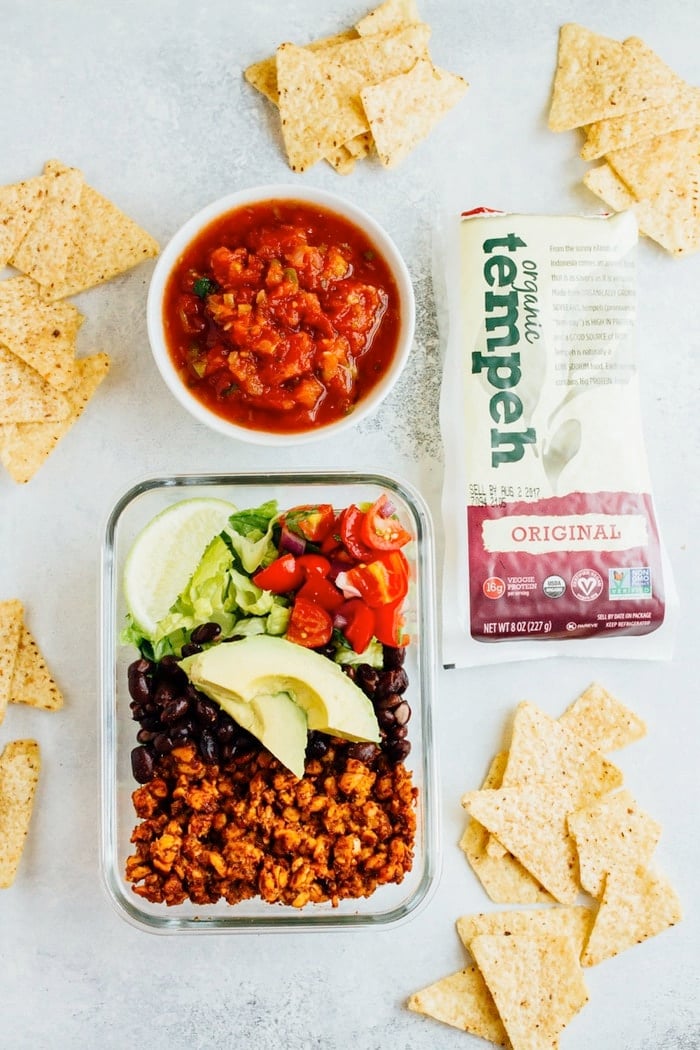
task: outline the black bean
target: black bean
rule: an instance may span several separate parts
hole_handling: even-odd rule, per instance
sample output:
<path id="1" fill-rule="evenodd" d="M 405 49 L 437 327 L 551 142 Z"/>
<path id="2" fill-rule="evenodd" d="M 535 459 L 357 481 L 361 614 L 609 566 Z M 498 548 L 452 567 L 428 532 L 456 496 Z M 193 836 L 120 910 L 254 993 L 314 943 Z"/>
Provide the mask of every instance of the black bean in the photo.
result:
<path id="1" fill-rule="evenodd" d="M 317 759 L 322 757 L 327 753 L 329 746 L 329 742 L 327 736 L 313 730 L 309 735 L 307 744 L 306 753 L 307 758 L 312 759 Z"/>
<path id="2" fill-rule="evenodd" d="M 155 734 L 147 729 L 141 728 L 138 732 L 136 738 L 139 743 L 143 744 L 150 743 L 153 739 Z"/>
<path id="3" fill-rule="evenodd" d="M 195 643 L 190 642 L 183 645 L 181 651 L 183 658 L 202 652 L 202 646 Z"/>
<path id="4" fill-rule="evenodd" d="M 377 710 L 377 719 L 381 729 L 386 730 L 392 727 L 395 723 L 395 718 L 394 709 L 389 708 Z"/>
<path id="5" fill-rule="evenodd" d="M 388 693 L 378 698 L 377 698 L 374 705 L 377 712 L 394 709 L 402 702 L 401 696 L 395 693 Z"/>
<path id="6" fill-rule="evenodd" d="M 153 745 L 157 753 L 162 754 L 168 753 L 173 749 L 174 743 L 170 735 L 164 732 L 161 732 L 156 734 L 153 740 Z"/>
<path id="7" fill-rule="evenodd" d="M 410 753 L 411 747 L 410 742 L 406 739 L 397 739 L 389 742 L 387 749 L 388 756 L 392 762 L 400 762 Z"/>
<path id="8" fill-rule="evenodd" d="M 376 690 L 376 696 L 383 696 L 389 693 L 402 693 L 408 688 L 408 678 L 404 669 L 401 667 L 395 669 L 383 671 L 379 673 L 379 679 Z"/>
<path id="9" fill-rule="evenodd" d="M 165 703 L 161 715 L 162 722 L 168 725 L 178 721 L 184 717 L 189 712 L 189 700 L 185 697 L 177 697 Z"/>
<path id="10" fill-rule="evenodd" d="M 217 724 L 219 709 L 215 702 L 201 695 L 197 697 L 194 707 L 194 712 L 198 721 L 207 726 L 212 726 Z"/>
<path id="11" fill-rule="evenodd" d="M 347 752 L 349 757 L 362 762 L 367 765 L 370 765 L 376 757 L 378 750 L 377 746 L 371 742 L 355 742 L 350 745 Z"/>
<path id="12" fill-rule="evenodd" d="M 142 745 L 134 748 L 131 752 L 131 763 L 132 773 L 136 781 L 142 784 L 146 783 L 153 777 L 155 766 L 155 761 L 153 753 L 149 748 Z"/>
<path id="13" fill-rule="evenodd" d="M 188 740 L 192 734 L 193 726 L 189 720 L 184 720 L 169 726 L 169 735 L 176 744 L 180 744 Z"/>
<path id="14" fill-rule="evenodd" d="M 210 764 L 216 764 L 219 760 L 219 751 L 218 744 L 214 735 L 209 729 L 203 729 L 199 741 L 199 749 L 204 761 Z"/>
<path id="15" fill-rule="evenodd" d="M 145 703 L 150 699 L 151 693 L 151 681 L 146 675 L 138 671 L 130 671 L 128 675 L 128 688 L 131 698 L 140 703 Z"/>
<path id="16" fill-rule="evenodd" d="M 128 668 L 128 674 L 136 673 L 141 674 L 149 674 L 153 669 L 153 665 L 150 661 L 143 657 L 141 657 L 130 664 Z"/>
<path id="17" fill-rule="evenodd" d="M 153 699 L 155 704 L 162 709 L 171 702 L 176 696 L 176 692 L 173 683 L 167 680 L 163 680 L 157 685 Z"/>
<path id="18" fill-rule="evenodd" d="M 187 675 L 179 665 L 178 658 L 170 654 L 164 657 L 159 666 L 159 672 L 180 692 L 184 691 L 188 683 Z"/>
<path id="19" fill-rule="evenodd" d="M 411 709 L 409 704 L 404 699 L 397 707 L 393 709 L 394 720 L 398 725 L 405 726 L 411 718 Z"/>
<path id="20" fill-rule="evenodd" d="M 355 680 L 358 685 L 369 697 L 373 696 L 377 688 L 380 677 L 380 672 L 376 669 L 367 664 L 362 664 L 357 667 Z"/>
<path id="21" fill-rule="evenodd" d="M 207 622 L 196 627 L 192 632 L 190 637 L 191 643 L 198 645 L 206 644 L 211 642 L 219 636 L 221 632 L 221 628 L 219 624 L 214 622 Z"/>
<path id="22" fill-rule="evenodd" d="M 405 648 L 401 647 L 393 647 L 385 646 L 383 654 L 383 665 L 384 669 L 391 670 L 399 668 L 403 665 L 405 658 Z"/>
<path id="23" fill-rule="evenodd" d="M 130 702 L 130 707 L 132 714 L 132 718 L 137 721 L 141 721 L 145 713 L 142 705 L 135 701 Z"/>
<path id="24" fill-rule="evenodd" d="M 226 716 L 223 719 L 220 714 L 218 724 L 216 728 L 216 736 L 220 744 L 228 744 L 233 742 L 236 737 L 238 730 L 237 726 L 230 717 Z"/>
<path id="25" fill-rule="evenodd" d="M 159 718 L 154 715 L 146 715 L 140 719 L 141 727 L 151 732 L 158 732 L 163 728 Z"/>
<path id="26" fill-rule="evenodd" d="M 391 729 L 390 734 L 392 741 L 406 738 L 408 734 L 408 725 L 403 725 L 395 724 Z"/>

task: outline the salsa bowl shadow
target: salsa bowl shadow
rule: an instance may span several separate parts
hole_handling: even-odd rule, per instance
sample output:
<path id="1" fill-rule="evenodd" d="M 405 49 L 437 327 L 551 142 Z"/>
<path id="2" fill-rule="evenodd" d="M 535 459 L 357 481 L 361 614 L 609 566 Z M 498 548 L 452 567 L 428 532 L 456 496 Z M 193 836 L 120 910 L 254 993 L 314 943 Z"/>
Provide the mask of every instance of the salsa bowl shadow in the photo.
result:
<path id="1" fill-rule="evenodd" d="M 188 220 L 173 236 L 157 260 L 150 283 L 147 302 L 147 329 L 152 354 L 160 375 L 173 396 L 196 420 L 221 433 L 245 442 L 261 445 L 283 446 L 310 442 L 343 433 L 374 412 L 393 389 L 406 364 L 412 345 L 415 327 L 415 297 L 407 265 L 391 237 L 367 212 L 349 201 L 330 192 L 308 187 L 275 184 L 237 191 L 209 204 Z M 272 201 L 314 206 L 349 223 L 361 233 L 384 262 L 393 280 L 398 298 L 398 324 L 395 345 L 389 362 L 370 388 L 361 393 L 352 410 L 338 419 L 323 423 L 311 422 L 306 429 L 285 430 L 282 421 L 279 430 L 234 422 L 212 409 L 193 393 L 176 365 L 169 347 L 168 327 L 164 310 L 168 285 L 172 274 L 193 242 L 216 222 L 239 209 Z"/>

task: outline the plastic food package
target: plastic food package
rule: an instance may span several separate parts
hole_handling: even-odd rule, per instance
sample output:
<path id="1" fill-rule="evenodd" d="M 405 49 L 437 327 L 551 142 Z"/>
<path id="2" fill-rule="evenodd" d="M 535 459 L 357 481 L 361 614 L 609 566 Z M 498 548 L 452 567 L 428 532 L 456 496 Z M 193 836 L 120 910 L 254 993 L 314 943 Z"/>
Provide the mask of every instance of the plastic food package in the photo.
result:
<path id="1" fill-rule="evenodd" d="M 636 353 L 636 223 L 631 212 L 608 217 L 565 217 L 507 214 L 478 209 L 445 226 L 443 252 L 448 334 L 440 410 L 445 457 L 443 508 L 445 527 L 442 626 L 444 666 L 464 666 L 548 656 L 669 658 L 676 597 L 655 514 L 642 431 Z"/>

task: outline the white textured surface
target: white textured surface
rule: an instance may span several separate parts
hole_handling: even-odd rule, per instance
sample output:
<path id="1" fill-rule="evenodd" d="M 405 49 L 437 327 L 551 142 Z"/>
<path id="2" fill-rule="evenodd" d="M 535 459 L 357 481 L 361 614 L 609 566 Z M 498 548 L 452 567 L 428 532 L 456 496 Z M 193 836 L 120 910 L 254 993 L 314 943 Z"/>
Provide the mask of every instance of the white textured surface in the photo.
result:
<path id="1" fill-rule="evenodd" d="M 147 346 L 144 311 L 149 265 L 78 299 L 87 319 L 80 336 L 82 352 L 104 348 L 113 358 L 113 370 L 92 407 L 32 483 L 22 489 L 0 477 L 0 596 L 24 599 L 36 634 L 66 694 L 66 709 L 59 715 L 12 708 L 0 730 L 0 743 L 27 733 L 40 739 L 45 763 L 31 838 L 16 885 L 0 895 L 0 1045 L 8 1050 L 80 1047 L 206 1048 L 210 1047 L 434 1050 L 486 1044 L 411 1014 L 402 1007 L 407 994 L 462 964 L 453 922 L 458 914 L 488 906 L 456 846 L 463 824 L 459 795 L 479 783 L 512 704 L 527 696 L 555 714 L 595 676 L 648 720 L 649 737 L 619 757 L 630 789 L 665 828 L 658 859 L 681 893 L 687 916 L 680 926 L 587 974 L 592 1000 L 561 1039 L 564 1050 L 693 1050 L 700 1045 L 698 969 L 698 674 L 698 437 L 700 257 L 676 262 L 645 243 L 639 248 L 640 360 L 645 425 L 659 514 L 679 583 L 683 613 L 675 659 L 669 664 L 551 661 L 439 674 L 436 702 L 443 827 L 443 875 L 431 904 L 408 924 L 391 931 L 169 939 L 134 931 L 116 915 L 102 893 L 98 868 L 97 650 L 98 556 L 103 523 L 116 496 L 142 476 L 172 472 L 344 467 L 389 470 L 417 484 L 433 509 L 440 547 L 439 498 L 442 456 L 437 420 L 440 350 L 430 276 L 431 234 L 443 176 L 461 187 L 464 208 L 480 204 L 535 211 L 595 210 L 595 202 L 581 186 L 576 134 L 551 135 L 544 124 L 560 22 L 577 20 L 613 37 L 642 36 L 684 77 L 699 84 L 697 0 L 522 4 L 509 0 L 421 0 L 422 14 L 433 24 L 433 57 L 473 84 L 460 106 L 399 170 L 387 174 L 371 163 L 344 180 L 321 164 L 298 180 L 342 192 L 370 211 L 392 234 L 409 261 L 418 299 L 417 336 L 411 364 L 393 397 L 341 447 L 324 443 L 279 451 L 234 444 L 196 424 L 177 406 L 157 377 Z M 0 185 L 36 173 L 52 155 L 83 168 L 88 179 L 164 242 L 191 212 L 240 185 L 289 180 L 272 111 L 242 80 L 241 69 L 285 38 L 301 42 L 349 24 L 369 8 L 355 0 L 255 0 L 87 2 L 83 0 L 0 0 L 0 68 L 4 90 Z"/>

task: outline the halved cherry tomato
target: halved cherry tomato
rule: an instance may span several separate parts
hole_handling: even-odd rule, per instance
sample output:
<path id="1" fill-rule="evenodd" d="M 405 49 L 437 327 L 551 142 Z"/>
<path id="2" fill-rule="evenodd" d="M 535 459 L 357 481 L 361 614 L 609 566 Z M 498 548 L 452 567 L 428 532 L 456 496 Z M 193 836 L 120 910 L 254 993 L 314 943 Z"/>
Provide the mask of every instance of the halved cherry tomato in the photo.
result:
<path id="1" fill-rule="evenodd" d="M 403 628 L 405 621 L 401 611 L 403 600 L 382 605 L 374 609 L 374 635 L 383 645 L 398 647 L 406 644 Z"/>
<path id="2" fill-rule="evenodd" d="M 379 550 L 397 550 L 410 541 L 411 535 L 401 524 L 391 510 L 391 504 L 386 494 L 382 494 L 365 514 L 361 524 L 360 532 L 362 540 L 371 548 Z"/>
<path id="3" fill-rule="evenodd" d="M 375 613 L 362 599 L 354 598 L 343 602 L 336 611 L 336 617 L 346 622 L 341 628 L 343 634 L 355 652 L 362 653 L 367 649 L 375 632 Z"/>
<path id="4" fill-rule="evenodd" d="M 379 606 L 396 602 L 404 598 L 408 590 L 408 564 L 401 550 L 377 553 L 371 561 L 357 565 L 347 571 L 346 576 L 349 583 L 355 588 L 370 607 L 375 608 Z"/>
<path id="5" fill-rule="evenodd" d="M 304 582 L 305 576 L 303 569 L 298 567 L 298 559 L 289 553 L 281 556 L 264 568 L 256 572 L 252 578 L 254 583 L 264 590 L 268 590 L 273 593 L 280 594 L 295 590 Z"/>
<path id="6" fill-rule="evenodd" d="M 333 628 L 332 619 L 327 611 L 320 606 L 303 598 L 297 598 L 293 606 L 285 638 L 289 641 L 310 648 L 317 648 L 326 644 L 331 639 Z"/>
<path id="7" fill-rule="evenodd" d="M 343 544 L 349 553 L 359 561 L 366 561 L 373 557 L 374 551 L 362 540 L 362 524 L 364 520 L 364 513 L 357 505 L 351 504 L 340 515 L 340 533 Z"/>
<path id="8" fill-rule="evenodd" d="M 297 599 L 302 598 L 319 605 L 327 611 L 332 612 L 345 600 L 340 590 L 328 579 L 324 576 L 316 574 L 308 576 L 306 581 L 297 592 Z"/>
<path id="9" fill-rule="evenodd" d="M 316 505 L 301 505 L 290 510 L 285 516 L 285 522 L 288 528 L 314 543 L 321 543 L 333 529 L 336 519 L 335 510 L 331 504 L 320 504 Z"/>
<path id="10" fill-rule="evenodd" d="M 301 555 L 296 559 L 298 567 L 302 570 L 306 579 L 313 576 L 324 577 L 328 576 L 331 567 L 328 559 L 318 554 L 310 553 Z"/>

